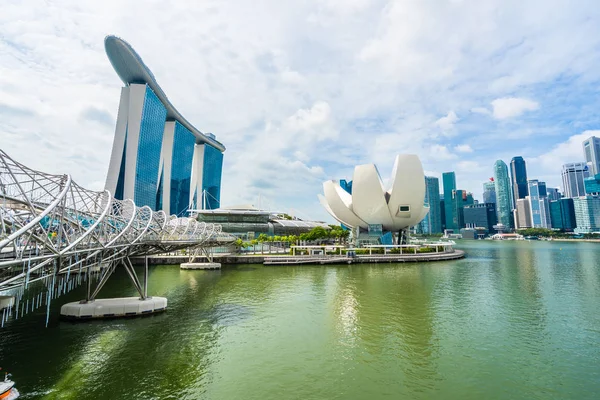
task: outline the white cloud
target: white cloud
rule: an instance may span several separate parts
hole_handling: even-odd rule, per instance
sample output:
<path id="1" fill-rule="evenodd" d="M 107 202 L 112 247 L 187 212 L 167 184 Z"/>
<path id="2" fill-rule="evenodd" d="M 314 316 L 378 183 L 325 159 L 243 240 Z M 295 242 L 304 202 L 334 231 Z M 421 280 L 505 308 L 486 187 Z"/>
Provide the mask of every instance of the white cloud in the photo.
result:
<path id="1" fill-rule="evenodd" d="M 470 109 L 470 111 L 473 113 L 486 115 L 490 115 L 492 113 L 487 108 L 483 107 L 475 107 Z"/>
<path id="2" fill-rule="evenodd" d="M 582 144 L 584 140 L 585 140 L 592 136 L 600 136 L 600 130 L 587 130 L 580 134 L 574 135 L 570 137 L 565 141 L 556 145 L 546 152 L 536 157 L 531 158 L 531 163 L 536 164 L 542 167 L 542 170 L 549 171 L 553 171 L 558 175 L 563 164 L 571 162 L 585 162 Z"/>
<path id="3" fill-rule="evenodd" d="M 480 169 L 481 169 L 481 167 L 479 163 L 475 161 L 461 161 L 456 164 L 457 170 L 467 172 L 474 172 Z"/>
<path id="4" fill-rule="evenodd" d="M 449 130 L 453 128 L 456 123 L 460 120 L 454 111 L 450 111 L 447 115 L 437 120 L 435 123 L 438 126 L 443 130 Z"/>
<path id="5" fill-rule="evenodd" d="M 442 145 L 434 145 L 430 147 L 430 156 L 436 159 L 441 160 L 450 160 L 455 159 L 458 157 L 456 155 L 450 152 L 446 146 Z"/>
<path id="6" fill-rule="evenodd" d="M 473 151 L 473 150 L 470 145 L 466 144 L 462 144 L 454 147 L 454 149 L 456 152 L 465 153 L 472 153 Z"/>
<path id="7" fill-rule="evenodd" d="M 516 117 L 521 115 L 527 111 L 534 111 L 539 109 L 539 105 L 537 102 L 524 98 L 506 97 L 497 99 L 491 102 L 493 109 L 493 116 L 497 119 L 506 119 Z"/>
<path id="8" fill-rule="evenodd" d="M 395 153 L 417 153 L 428 171 L 453 171 L 458 155 L 466 152 L 460 143 L 477 143 L 477 152 L 469 153 L 482 167 L 482 171 L 466 171 L 459 176 L 458 187 L 480 192 L 481 180 L 490 177 L 491 167 L 484 160 L 519 154 L 524 147 L 553 147 L 580 127 L 600 124 L 595 114 L 600 102 L 588 94 L 589 83 L 600 80 L 600 24 L 600 9 L 593 0 L 584 0 L 576 7 L 563 0 L 531 0 L 524 4 L 497 0 L 481 2 L 436 2 L 381 0 L 286 1 L 268 0 L 257 2 L 148 2 L 142 9 L 135 3 L 110 0 L 91 2 L 50 0 L 42 6 L 29 2 L 4 1 L 0 17 L 0 147 L 21 162 L 47 172 L 70 173 L 83 186 L 100 188 L 106 177 L 121 83 L 104 54 L 102 38 L 112 32 L 129 41 L 152 71 L 174 105 L 200 130 L 214 132 L 225 145 L 222 196 L 223 204 L 251 202 L 259 191 L 280 203 L 323 215 L 314 198 L 325 178 L 350 177 L 355 163 L 376 162 L 382 171 L 390 169 Z M 555 168 L 566 153 L 580 151 L 574 148 L 554 150 L 532 162 L 532 167 Z M 535 110 L 509 132 L 501 131 L 502 120 Z M 543 108 L 530 99 L 544 99 Z M 134 22 L 145 20 L 145 30 Z M 558 86 L 553 83 L 559 77 L 565 77 Z M 491 115 L 495 118 L 480 118 L 478 114 Z M 570 98 L 570 107 L 560 107 Z M 537 142 L 527 141 L 534 134 Z"/>

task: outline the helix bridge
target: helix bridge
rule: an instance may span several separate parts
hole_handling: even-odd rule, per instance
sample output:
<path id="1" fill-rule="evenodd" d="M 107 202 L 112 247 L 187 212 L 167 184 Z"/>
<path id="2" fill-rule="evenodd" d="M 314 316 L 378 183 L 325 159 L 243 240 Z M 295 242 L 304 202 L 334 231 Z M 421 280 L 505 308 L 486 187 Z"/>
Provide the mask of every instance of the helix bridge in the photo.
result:
<path id="1" fill-rule="evenodd" d="M 193 218 L 170 216 L 161 211 L 154 211 L 148 206 L 137 207 L 132 200 L 117 200 L 107 191 L 94 191 L 84 188 L 73 181 L 70 175 L 55 175 L 34 170 L 16 161 L 0 149 L 0 295 L 9 294 L 13 301 L 0 309 L 1 326 L 11 318 L 17 318 L 42 306 L 47 308 L 47 321 L 52 300 L 82 284 L 87 284 L 86 301 L 93 301 L 116 268 L 123 267 L 143 300 L 147 297 L 148 262 L 147 256 L 187 249 L 193 254 L 212 248 L 231 244 L 236 238 L 221 231 L 221 225 L 199 222 Z M 142 283 L 131 262 L 133 257 L 146 257 L 146 267 Z"/>

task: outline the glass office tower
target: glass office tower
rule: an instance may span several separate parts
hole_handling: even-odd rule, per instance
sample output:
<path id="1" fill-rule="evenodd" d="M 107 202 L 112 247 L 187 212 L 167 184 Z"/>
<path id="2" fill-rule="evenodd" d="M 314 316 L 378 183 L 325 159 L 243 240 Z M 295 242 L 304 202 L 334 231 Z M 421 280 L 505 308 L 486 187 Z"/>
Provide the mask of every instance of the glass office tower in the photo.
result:
<path id="1" fill-rule="evenodd" d="M 139 206 L 148 206 L 154 210 L 163 210 L 168 214 L 185 215 L 191 208 L 218 208 L 220 204 L 220 192 L 224 146 L 211 134 L 202 133 L 187 121 L 172 105 L 150 71 L 130 45 L 121 39 L 109 35 L 105 40 L 106 52 L 113 67 L 126 86 L 122 88 L 111 158 L 105 187 L 118 199 L 132 199 Z"/>
<path id="2" fill-rule="evenodd" d="M 483 202 L 486 203 L 496 203 L 496 199 L 495 184 L 493 178 L 489 181 L 484 183 L 483 186 Z"/>
<path id="3" fill-rule="evenodd" d="M 494 165 L 494 174 L 496 197 L 496 209 L 498 218 L 498 222 L 506 227 L 514 227 L 513 219 L 511 215 L 511 188 L 507 165 L 501 160 L 497 160 Z"/>
<path id="4" fill-rule="evenodd" d="M 583 141 L 583 147 L 585 160 L 590 170 L 591 177 L 600 174 L 600 138 L 593 136 Z"/>
<path id="5" fill-rule="evenodd" d="M 576 228 L 576 219 L 573 199 L 569 198 L 564 198 L 562 199 L 550 201 L 551 225 L 553 229 L 572 231 Z"/>
<path id="6" fill-rule="evenodd" d="M 529 194 L 528 189 L 527 175 L 526 168 L 526 164 L 522 156 L 517 156 L 512 158 L 510 165 L 511 167 L 511 178 L 513 197 L 513 207 L 516 208 L 516 203 L 518 199 L 523 199 Z"/>
<path id="7" fill-rule="evenodd" d="M 584 180 L 589 177 L 589 168 L 587 164 L 582 162 L 575 163 L 564 164 L 562 168 L 562 176 L 564 197 L 571 198 L 585 196 L 586 194 Z"/>
<path id="8" fill-rule="evenodd" d="M 426 176 L 425 179 L 425 203 L 429 204 L 430 208 L 429 212 L 420 224 L 420 231 L 425 234 L 440 233 L 442 232 L 442 227 L 439 203 L 440 203 L 439 184 L 438 178 Z"/>
<path id="9" fill-rule="evenodd" d="M 446 172 L 442 174 L 445 214 L 445 229 L 450 230 L 456 232 L 459 230 L 457 216 L 455 210 L 455 203 L 453 198 L 455 194 L 456 188 L 456 180 L 454 172 Z"/>

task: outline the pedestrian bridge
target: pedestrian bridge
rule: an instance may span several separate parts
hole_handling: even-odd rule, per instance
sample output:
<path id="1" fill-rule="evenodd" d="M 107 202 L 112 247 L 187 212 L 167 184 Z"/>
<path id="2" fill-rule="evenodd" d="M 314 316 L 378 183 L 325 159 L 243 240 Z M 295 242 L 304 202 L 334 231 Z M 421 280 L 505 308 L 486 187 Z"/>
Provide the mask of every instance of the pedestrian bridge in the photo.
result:
<path id="1" fill-rule="evenodd" d="M 34 170 L 10 158 L 4 151 L 0 150 L 0 292 L 13 289 L 25 288 L 33 282 L 43 280 L 47 286 L 55 285 L 59 277 L 76 273 L 84 275 L 92 270 L 101 275 L 96 293 L 117 265 L 124 265 L 141 295 L 145 296 L 129 258 L 175 251 L 186 248 L 203 249 L 230 244 L 236 239 L 232 236 L 221 231 L 221 225 L 203 223 L 191 218 L 166 215 L 163 211 L 154 211 L 147 206 L 137 207 L 132 200 L 117 200 L 107 191 L 94 191 L 83 188 L 71 179 L 71 175 L 54 175 Z"/>

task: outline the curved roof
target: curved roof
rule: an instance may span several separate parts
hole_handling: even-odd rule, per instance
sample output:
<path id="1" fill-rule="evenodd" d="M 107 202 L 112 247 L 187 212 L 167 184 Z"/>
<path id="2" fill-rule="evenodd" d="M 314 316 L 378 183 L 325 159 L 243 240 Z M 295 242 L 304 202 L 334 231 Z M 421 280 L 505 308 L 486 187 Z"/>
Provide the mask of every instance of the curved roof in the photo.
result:
<path id="1" fill-rule="evenodd" d="M 207 143 L 221 151 L 225 151 L 225 147 L 223 144 L 201 132 L 185 119 L 171 103 L 162 89 L 158 84 L 154 76 L 148 67 L 144 63 L 141 58 L 129 44 L 122 39 L 112 35 L 105 37 L 105 50 L 112 65 L 122 81 L 126 84 L 137 83 L 147 83 L 161 101 L 166 108 L 167 112 L 167 119 L 177 121 L 195 135 L 197 143 Z"/>

